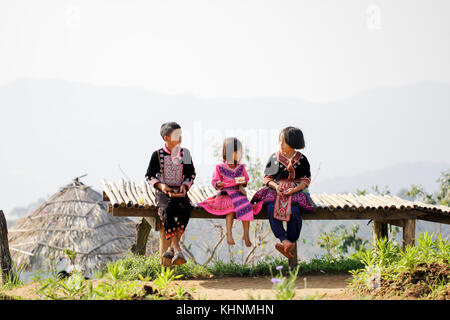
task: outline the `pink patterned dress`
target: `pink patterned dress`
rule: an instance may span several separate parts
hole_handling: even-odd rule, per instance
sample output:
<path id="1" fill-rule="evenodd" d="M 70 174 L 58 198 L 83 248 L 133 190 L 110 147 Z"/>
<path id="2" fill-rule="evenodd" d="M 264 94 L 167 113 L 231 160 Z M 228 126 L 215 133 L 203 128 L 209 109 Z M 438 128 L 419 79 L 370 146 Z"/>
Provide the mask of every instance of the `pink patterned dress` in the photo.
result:
<path id="1" fill-rule="evenodd" d="M 244 178 L 245 180 L 244 186 L 246 186 L 249 180 L 244 164 L 237 164 L 235 168 L 231 168 L 225 160 L 222 164 L 217 164 L 213 175 L 212 184 L 219 192 L 216 196 L 209 198 L 198 204 L 200 206 L 210 213 L 216 215 L 226 215 L 234 211 L 237 219 L 243 221 L 254 221 L 254 215 L 257 215 L 261 211 L 263 203 L 254 204 L 252 205 L 245 195 L 242 194 L 239 190 L 239 183 L 236 182 L 236 178 Z M 221 188 L 217 187 L 217 181 L 222 181 L 225 185 Z"/>

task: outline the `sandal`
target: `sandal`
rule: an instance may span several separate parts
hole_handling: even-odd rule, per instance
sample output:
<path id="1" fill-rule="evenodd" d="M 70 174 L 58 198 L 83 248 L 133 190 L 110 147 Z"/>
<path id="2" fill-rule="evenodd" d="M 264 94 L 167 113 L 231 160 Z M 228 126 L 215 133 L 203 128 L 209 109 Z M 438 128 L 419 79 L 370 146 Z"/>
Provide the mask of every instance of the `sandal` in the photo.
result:
<path id="1" fill-rule="evenodd" d="M 187 262 L 185 258 L 181 252 L 176 252 L 174 256 L 171 262 L 172 262 L 173 265 L 181 265 L 186 263 Z"/>
<path id="2" fill-rule="evenodd" d="M 162 265 L 166 267 L 170 267 L 172 265 L 172 261 L 174 254 L 174 249 L 170 247 L 169 247 L 166 252 L 163 253 L 161 261 Z"/>
<path id="3" fill-rule="evenodd" d="M 283 247 L 284 247 L 284 251 L 286 252 L 288 259 L 294 259 L 294 257 L 292 253 L 291 252 L 295 244 L 290 242 L 288 244 L 284 244 Z"/>
<path id="4" fill-rule="evenodd" d="M 285 248 L 282 243 L 277 243 L 275 246 L 276 249 L 287 258 L 290 259 L 291 259 L 291 258 L 285 250 Z"/>
<path id="5" fill-rule="evenodd" d="M 174 256 L 174 249 L 171 247 L 169 247 L 166 252 L 165 251 L 162 257 L 168 259 L 172 260 Z"/>

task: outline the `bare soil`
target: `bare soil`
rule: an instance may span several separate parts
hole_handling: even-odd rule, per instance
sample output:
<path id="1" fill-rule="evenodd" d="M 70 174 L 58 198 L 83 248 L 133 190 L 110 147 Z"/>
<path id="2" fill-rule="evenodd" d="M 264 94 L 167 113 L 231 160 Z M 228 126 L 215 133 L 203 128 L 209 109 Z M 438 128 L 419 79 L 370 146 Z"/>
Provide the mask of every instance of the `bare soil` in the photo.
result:
<path id="1" fill-rule="evenodd" d="M 247 300 L 251 296 L 256 299 L 274 299 L 274 294 L 272 290 L 272 284 L 269 278 L 255 277 L 257 278 L 219 278 L 203 280 L 192 280 L 176 281 L 176 284 L 183 285 L 185 289 L 195 288 L 196 292 L 192 294 L 196 299 L 221 300 Z M 339 300 L 350 300 L 359 298 L 346 289 L 350 276 L 346 275 L 313 275 L 298 278 L 296 282 L 296 299 L 303 299 L 307 296 L 319 296 L 326 294 L 324 299 Z M 306 279 L 306 289 L 305 286 L 305 277 Z"/>
<path id="2" fill-rule="evenodd" d="M 262 277 L 248 278 L 242 278 L 216 278 L 201 280 L 178 280 L 173 283 L 174 288 L 181 284 L 190 294 L 195 299 L 222 300 L 245 300 L 249 299 L 251 294 L 254 298 L 269 299 L 274 299 L 272 288 L 272 284 L 270 279 Z M 324 299 L 343 300 L 357 299 L 358 297 L 346 289 L 350 275 L 312 275 L 310 276 L 300 277 L 297 281 L 296 299 L 303 299 L 307 296 L 319 296 L 326 294 Z M 4 298 L 10 297 L 30 300 L 39 299 L 35 291 L 41 286 L 36 282 L 7 291 L 0 292 Z M 305 285 L 304 278 L 306 278 L 306 290 Z M 149 284 L 144 284 L 145 287 Z M 194 291 L 189 290 L 194 288 Z M 146 289 L 149 294 L 150 292 Z"/>
<path id="3" fill-rule="evenodd" d="M 388 280 L 382 279 L 380 289 L 375 291 L 373 297 L 387 299 L 391 297 L 398 297 L 406 299 L 418 299 L 427 298 L 443 300 L 450 300 L 450 286 L 447 285 L 447 289 L 443 291 L 436 290 L 437 285 L 440 283 L 450 283 L 450 265 L 447 260 L 443 264 L 435 263 L 428 264 L 422 263 L 416 266 L 412 272 L 406 272 L 401 274 L 394 280 Z"/>

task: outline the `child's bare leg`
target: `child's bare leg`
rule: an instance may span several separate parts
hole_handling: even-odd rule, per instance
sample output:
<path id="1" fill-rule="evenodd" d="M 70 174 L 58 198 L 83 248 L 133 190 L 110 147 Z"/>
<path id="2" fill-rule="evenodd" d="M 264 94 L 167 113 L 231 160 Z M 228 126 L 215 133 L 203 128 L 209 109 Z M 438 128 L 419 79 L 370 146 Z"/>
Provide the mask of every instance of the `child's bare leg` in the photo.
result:
<path id="1" fill-rule="evenodd" d="M 179 245 L 179 238 L 176 236 L 172 236 L 171 239 L 171 246 L 174 250 L 176 252 L 181 252 L 181 249 Z"/>
<path id="2" fill-rule="evenodd" d="M 227 241 L 228 245 L 235 245 L 234 238 L 233 240 L 232 234 L 232 230 L 234 218 L 234 213 L 229 213 L 226 217 L 226 223 L 227 237 Z"/>
<path id="3" fill-rule="evenodd" d="M 243 239 L 244 237 L 245 244 L 247 247 L 251 247 L 252 245 L 252 244 L 249 238 L 249 229 L 250 221 L 242 221 L 244 233 Z"/>

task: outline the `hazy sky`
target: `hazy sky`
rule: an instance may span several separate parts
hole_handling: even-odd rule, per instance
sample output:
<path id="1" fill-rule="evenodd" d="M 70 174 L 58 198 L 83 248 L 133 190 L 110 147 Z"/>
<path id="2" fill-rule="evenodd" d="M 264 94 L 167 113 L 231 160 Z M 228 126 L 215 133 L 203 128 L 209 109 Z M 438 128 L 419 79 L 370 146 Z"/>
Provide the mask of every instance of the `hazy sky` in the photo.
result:
<path id="1" fill-rule="evenodd" d="M 313 101 L 326 101 L 350 96 L 367 89 L 427 81 L 450 82 L 450 2 L 446 0 L 421 1 L 405 0 L 370 1 L 358 0 L 323 1 L 211 0 L 136 1 L 132 0 L 46 1 L 17 1 L 1 0 L 0 5 L 0 86 L 20 77 L 57 78 L 106 85 L 135 86 L 166 94 L 190 93 L 203 97 L 297 97 Z"/>
<path id="2" fill-rule="evenodd" d="M 302 1 L 228 0 L 118 1 L 114 0 L 64 1 L 23 1 L 1 0 L 0 5 L 0 91 L 4 88 L 6 99 L 0 101 L 0 118 L 6 122 L 0 129 L 0 188 L 1 208 L 8 210 L 53 193 L 77 174 L 89 173 L 88 183 L 99 187 L 99 177 L 114 179 L 122 176 L 116 166 L 121 163 L 129 176 L 142 178 L 149 153 L 161 143 L 157 133 L 161 121 L 169 120 L 170 115 L 158 106 L 140 106 L 139 92 L 128 109 L 123 107 L 127 102 L 96 104 L 91 99 L 116 95 L 102 92 L 104 86 L 148 89 L 164 105 L 178 104 L 177 116 L 186 128 L 186 141 L 198 153 L 210 153 L 209 146 L 191 138 L 196 132 L 196 120 L 205 114 L 209 102 L 233 107 L 233 99 L 239 99 L 239 108 L 245 107 L 245 99 L 256 98 L 251 105 L 270 107 L 270 98 L 289 102 L 297 124 L 306 130 L 314 173 L 323 163 L 325 175 L 346 174 L 380 168 L 396 163 L 434 160 L 448 163 L 450 159 L 447 145 L 449 129 L 444 129 L 450 106 L 424 110 L 427 102 L 418 102 L 409 114 L 404 92 L 400 101 L 405 105 L 396 105 L 395 93 L 390 101 L 376 90 L 383 88 L 408 88 L 417 84 L 438 84 L 438 92 L 448 97 L 446 85 L 450 85 L 450 0 L 418 1 L 412 0 L 368 1 L 358 0 Z M 13 82 L 24 78 L 51 79 L 73 82 L 73 87 L 63 93 L 77 92 L 79 83 L 95 86 L 80 89 L 86 97 L 55 97 L 57 88 L 42 83 L 43 91 L 20 99 L 24 87 L 7 87 Z M 264 118 L 256 112 L 252 116 L 251 128 L 269 134 L 257 143 L 272 150 L 276 147 L 276 131 L 291 122 L 290 116 L 280 113 L 271 118 Z M 245 124 L 216 116 L 216 111 L 209 110 L 202 123 L 206 131 L 244 128 Z M 357 113 L 353 109 L 359 102 L 358 95 L 375 89 L 373 104 L 365 103 Z M 333 112 L 329 106 L 353 99 L 352 113 Z M 317 102 L 317 106 L 328 104 L 327 114 L 297 106 L 303 101 Z M 133 157 L 125 152 L 111 153 L 111 147 L 128 148 L 140 151 Z M 378 107 L 383 107 L 388 119 L 378 118 L 368 119 Z M 374 134 L 380 127 L 391 144 L 380 142 Z M 396 130 L 396 125 L 410 123 L 411 132 Z M 76 110 L 80 105 L 90 109 L 79 115 Z M 373 157 L 373 146 L 379 149 L 380 159 Z M 201 178 L 208 180 L 210 172 L 205 168 Z M 385 106 L 377 106 L 375 101 L 389 101 Z M 164 95 L 173 96 L 170 103 L 163 99 Z M 41 110 L 32 110 L 34 100 Z M 344 136 L 347 140 L 344 148 L 340 144 Z M 364 108 L 372 112 L 368 117 Z"/>

